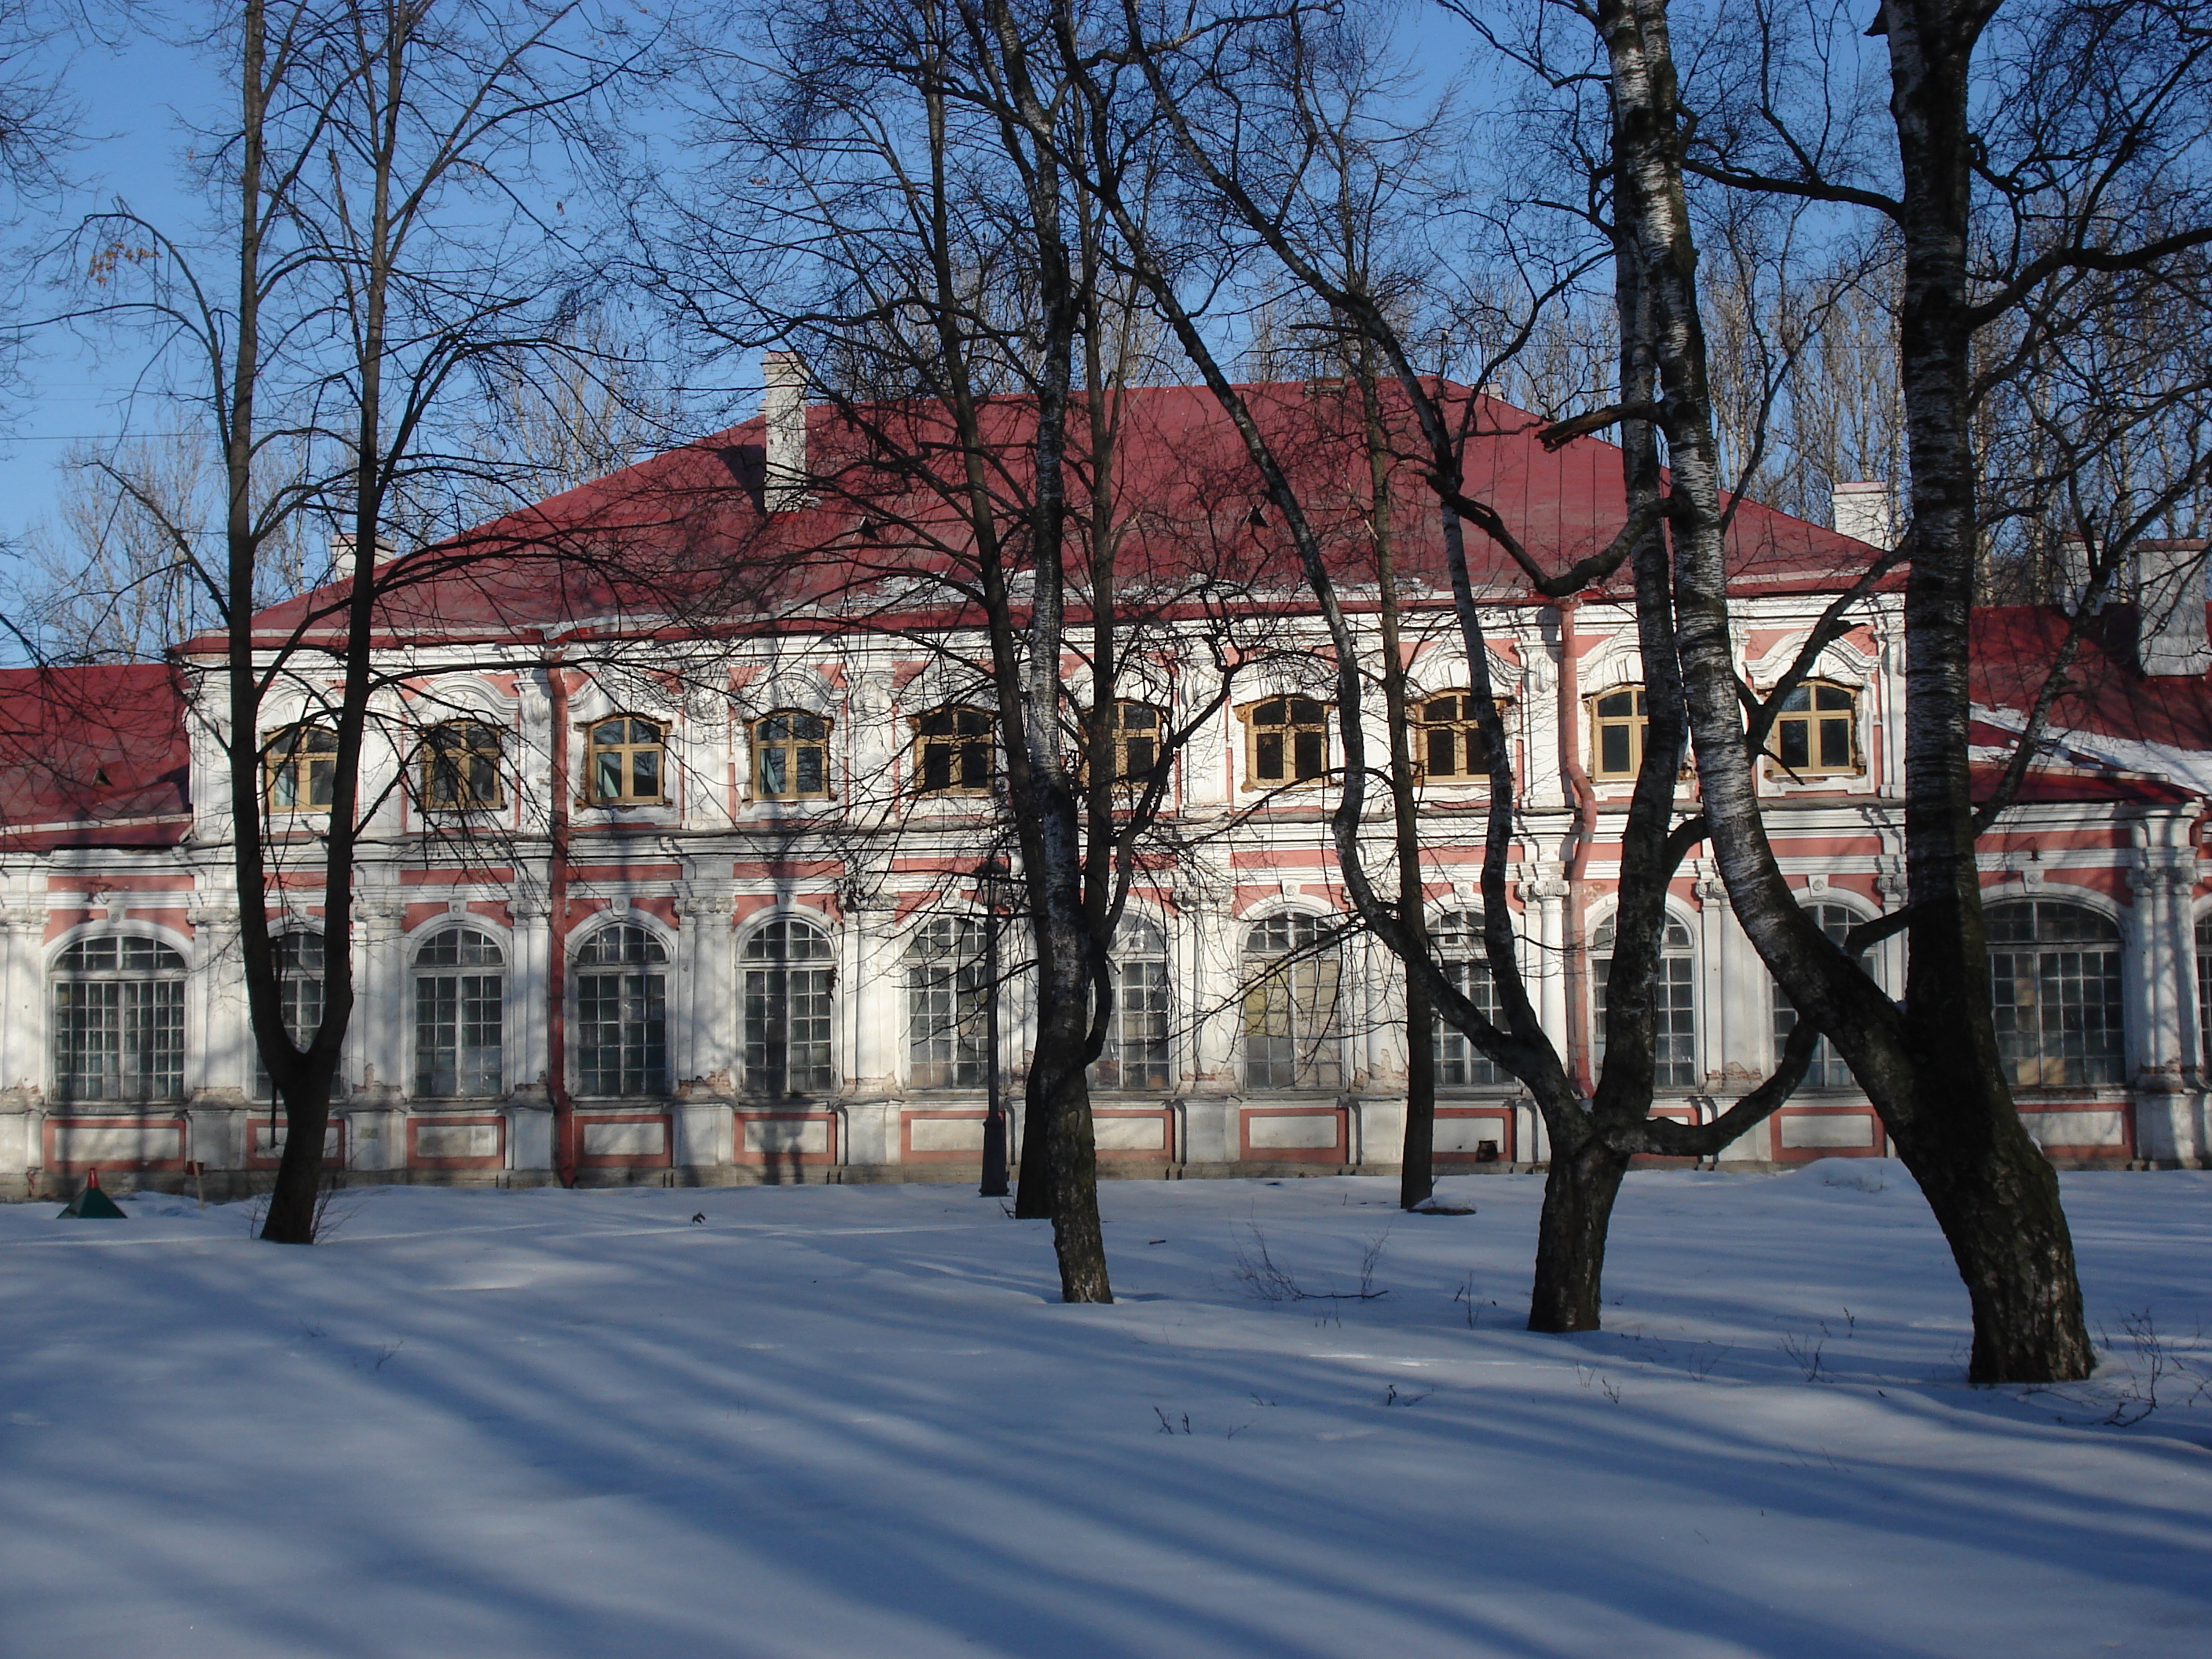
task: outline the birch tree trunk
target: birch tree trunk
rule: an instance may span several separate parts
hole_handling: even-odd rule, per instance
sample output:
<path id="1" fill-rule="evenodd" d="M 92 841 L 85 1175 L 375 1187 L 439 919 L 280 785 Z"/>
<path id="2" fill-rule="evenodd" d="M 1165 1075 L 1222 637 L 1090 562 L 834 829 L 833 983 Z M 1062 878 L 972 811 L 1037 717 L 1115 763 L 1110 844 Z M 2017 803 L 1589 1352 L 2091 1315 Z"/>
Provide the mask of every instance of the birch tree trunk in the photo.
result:
<path id="1" fill-rule="evenodd" d="M 1778 867 L 1761 820 L 1754 769 L 1766 722 L 1746 731 L 1730 638 L 1719 475 L 1681 159 L 1684 137 L 1663 0 L 1607 0 L 1597 10 L 1613 89 L 1624 249 L 1644 291 L 1639 327 L 1655 351 L 1669 460 L 1680 655 L 1688 680 L 1705 816 L 1731 900 L 1759 951 L 1802 1011 L 1832 1036 L 1875 1106 L 1942 1226 L 1969 1294 L 1976 1331 L 1969 1376 L 1976 1382 L 2077 1379 L 2094 1367 L 2056 1176 L 2021 1124 L 2002 1076 L 1994 1036 L 1967 768 L 1967 627 L 1973 580 L 1974 483 L 1966 419 L 1966 256 L 1969 179 L 1964 76 L 1972 31 L 1951 8 L 1937 33 L 1950 44 L 1935 55 L 1895 44 L 1902 0 L 1889 5 L 1907 188 L 1905 384 L 1913 462 L 1913 525 L 1907 599 L 1906 832 L 1911 897 L 1910 983 L 1902 1017 L 1797 907 Z"/>

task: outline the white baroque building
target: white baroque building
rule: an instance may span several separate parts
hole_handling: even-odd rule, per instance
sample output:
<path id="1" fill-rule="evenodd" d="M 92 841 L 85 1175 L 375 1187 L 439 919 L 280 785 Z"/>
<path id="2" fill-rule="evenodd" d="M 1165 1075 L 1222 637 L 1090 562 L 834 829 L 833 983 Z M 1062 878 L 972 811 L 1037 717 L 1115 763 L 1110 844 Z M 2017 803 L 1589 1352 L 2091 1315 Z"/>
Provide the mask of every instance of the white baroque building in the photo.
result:
<path id="1" fill-rule="evenodd" d="M 1018 923 L 994 912 L 995 744 L 973 623 L 942 596 L 961 551 L 911 485 L 882 483 L 881 435 L 787 390 L 765 416 L 390 566 L 352 943 L 359 993 L 326 1158 L 349 1179 L 517 1183 L 972 1178 L 993 1059 L 986 1018 L 994 931 L 1007 975 L 995 1048 L 1013 1108 L 1024 1046 Z M 1178 732 L 1167 805 L 1115 946 L 1121 1010 L 1093 1085 L 1102 1168 L 1151 1176 L 1395 1170 L 1402 1141 L 1406 1060 L 1395 963 L 1344 920 L 1326 821 L 1340 743 L 1318 623 L 1204 393 L 1170 387 L 1130 394 L 1121 482 L 1147 611 L 1127 652 L 1115 764 L 1142 771 Z M 66 1192 L 85 1178 L 234 1191 L 273 1171 L 281 1141 L 244 1012 L 220 730 L 220 641 L 194 639 L 165 664 L 0 674 L 0 1191 Z M 2212 891 L 2202 864 L 2212 756 L 2204 605 L 2184 587 L 2197 548 L 2145 549 L 2134 603 L 2105 615 L 2021 802 L 1984 842 L 1998 1026 L 2023 1113 L 2053 1158 L 2202 1164 L 2212 1006 Z M 1643 742 L 1633 617 L 1617 588 L 1559 606 L 1521 599 L 1497 570 L 1488 638 L 1521 781 L 1514 918 L 1546 1024 L 1583 1076 L 1598 1052 L 1617 835 Z M 1780 724 L 1765 781 L 1783 870 L 1838 932 L 1901 896 L 1901 638 L 1895 594 L 1875 594 Z M 1790 1019 L 1705 863 L 1674 884 L 1661 997 L 1662 1109 L 1698 1117 L 1768 1073 Z M 324 947 L 315 832 L 329 785 L 327 589 L 266 613 L 267 662 L 290 651 L 261 734 L 289 1018 L 319 1018 Z M 1413 486 L 1401 515 L 1431 924 L 1447 942 L 1471 930 L 1485 793 L 1466 746 L 1468 677 Z M 1592 439 L 1544 453 L 1527 416 L 1486 401 L 1471 477 L 1542 556 L 1565 562 L 1604 541 L 1620 520 L 1618 452 Z M 1771 684 L 1868 546 L 1747 503 L 1735 527 L 1742 672 Z M 1439 1168 L 1528 1167 L 1547 1157 L 1541 1123 L 1517 1086 L 1448 1034 L 1437 1041 Z M 1723 1154 L 1743 1167 L 1883 1151 L 1881 1125 L 1826 1050 L 1790 1105 Z M 1994 773 L 2064 622 L 2055 612 L 1985 611 L 1976 659 L 1978 758 Z M 1357 474 L 1326 431 L 1298 446 L 1310 487 Z M 1310 388 L 1252 389 L 1284 434 L 1314 418 Z M 1880 493 L 1854 486 L 1844 524 L 1881 535 Z M 1346 567 L 1354 623 L 1373 634 L 1373 590 Z M 1890 942 L 1873 966 L 1897 983 L 1901 945 Z"/>

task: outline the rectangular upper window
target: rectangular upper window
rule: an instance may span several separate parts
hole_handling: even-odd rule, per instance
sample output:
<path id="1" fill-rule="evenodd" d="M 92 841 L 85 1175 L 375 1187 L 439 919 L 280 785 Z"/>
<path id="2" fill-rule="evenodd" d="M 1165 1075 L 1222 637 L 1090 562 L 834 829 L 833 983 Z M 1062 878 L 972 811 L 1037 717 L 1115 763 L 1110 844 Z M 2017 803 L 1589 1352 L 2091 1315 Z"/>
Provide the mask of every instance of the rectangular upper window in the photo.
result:
<path id="1" fill-rule="evenodd" d="M 1287 696 L 1250 705 L 1240 711 L 1246 725 L 1246 787 L 1271 788 L 1317 781 L 1327 775 L 1328 756 L 1328 705 L 1310 696 Z"/>
<path id="2" fill-rule="evenodd" d="M 607 806 L 659 805 L 665 802 L 665 732 L 658 721 L 623 714 L 597 721 L 588 726 L 586 762 L 586 798 L 592 805 Z"/>

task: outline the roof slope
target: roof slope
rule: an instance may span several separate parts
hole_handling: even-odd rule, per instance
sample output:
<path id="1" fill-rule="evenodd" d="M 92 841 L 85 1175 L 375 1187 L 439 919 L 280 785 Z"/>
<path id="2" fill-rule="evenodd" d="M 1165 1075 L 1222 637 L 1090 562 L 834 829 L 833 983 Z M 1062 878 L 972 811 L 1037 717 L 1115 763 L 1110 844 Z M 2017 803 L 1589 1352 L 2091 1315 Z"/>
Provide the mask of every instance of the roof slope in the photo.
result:
<path id="1" fill-rule="evenodd" d="M 957 505 L 965 453 L 939 404 L 812 404 L 806 410 L 814 501 L 797 512 L 763 513 L 763 423 L 757 418 L 564 492 L 398 562 L 378 611 L 384 636 L 428 638 L 661 626 L 747 626 L 805 612 L 897 610 L 902 620 L 958 602 L 931 578 L 960 574 L 975 558 L 974 536 Z M 1122 579 L 1158 591 L 1202 581 L 1279 592 L 1299 582 L 1292 547 L 1229 419 L 1203 386 L 1132 388 L 1115 399 L 1113 492 Z M 1547 568 L 1561 569 L 1607 544 L 1626 519 L 1619 448 L 1589 437 L 1545 450 L 1540 417 L 1462 387 L 1444 387 L 1448 410 L 1468 422 L 1466 492 L 1493 505 L 1522 544 Z M 1338 387 L 1291 382 L 1241 388 L 1260 426 L 1287 463 L 1310 516 L 1348 579 L 1356 580 L 1365 556 L 1354 484 L 1367 476 L 1353 406 Z M 1856 577 L 1873 553 L 1864 544 L 1747 501 L 1734 519 L 1729 556 L 1741 592 L 1821 591 Z M 1389 396 L 1399 565 L 1407 578 L 1445 586 L 1440 516 L 1418 470 L 1419 438 L 1401 393 Z M 984 404 L 985 481 L 1000 536 L 1018 543 L 1036 430 L 1034 404 L 1010 397 Z M 263 611 L 258 625 L 272 637 L 338 626 L 344 591 L 333 586 Z M 1475 580 L 1501 600 L 1525 592 L 1517 571 L 1486 538 L 1468 536 Z M 1073 454 L 1073 499 L 1079 514 L 1090 511 L 1091 457 Z"/>
<path id="2" fill-rule="evenodd" d="M 2160 801 L 2212 795 L 2212 676 L 2146 676 L 2136 665 L 2136 614 L 2131 606 L 2111 605 L 2086 623 L 2081 641 L 2048 719 L 2051 738 L 2022 793 L 2025 799 L 2101 799 L 2122 797 Z M 2069 618 L 2050 606 L 2002 606 L 1977 610 L 1970 644 L 1969 693 L 1975 709 L 1977 759 L 1990 764 L 2009 750 L 2069 634 Z"/>
<path id="3" fill-rule="evenodd" d="M 189 761 L 182 673 L 166 663 L 0 671 L 0 850 L 46 850 L 61 847 L 148 847 L 175 844 L 190 825 Z"/>

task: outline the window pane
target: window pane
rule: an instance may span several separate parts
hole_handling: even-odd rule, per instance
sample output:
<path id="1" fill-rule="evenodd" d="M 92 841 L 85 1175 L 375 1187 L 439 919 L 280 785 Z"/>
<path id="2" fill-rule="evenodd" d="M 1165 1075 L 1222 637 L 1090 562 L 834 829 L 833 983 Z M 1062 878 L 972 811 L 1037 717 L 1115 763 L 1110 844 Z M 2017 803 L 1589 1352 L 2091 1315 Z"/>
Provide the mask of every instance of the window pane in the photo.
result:
<path id="1" fill-rule="evenodd" d="M 921 927 L 908 944 L 905 962 L 907 988 L 910 1084 L 919 1089 L 980 1087 L 984 1084 L 988 1054 L 985 1015 L 988 991 L 984 923 L 970 917 L 938 917 Z"/>
<path id="2" fill-rule="evenodd" d="M 655 799 L 660 795 L 660 751 L 656 748 L 645 748 L 633 751 L 633 797 L 641 799 Z"/>
<path id="3" fill-rule="evenodd" d="M 1296 775 L 1298 781 L 1307 781 L 1322 775 L 1325 770 L 1325 745 L 1323 735 L 1318 732 L 1302 730 L 1296 733 Z"/>
<path id="4" fill-rule="evenodd" d="M 578 975 L 578 1041 L 581 1093 L 607 1097 L 654 1095 L 665 1091 L 665 977 L 658 973 L 594 972 Z"/>
<path id="5" fill-rule="evenodd" d="M 1261 732 L 1255 738 L 1255 776 L 1264 781 L 1279 781 L 1285 778 L 1283 735 L 1279 732 Z"/>
<path id="6" fill-rule="evenodd" d="M 799 749 L 796 755 L 796 793 L 808 795 L 823 793 L 825 790 L 824 753 L 820 748 L 805 747 Z"/>
<path id="7" fill-rule="evenodd" d="M 1244 970 L 1249 984 L 1243 1004 L 1245 1080 L 1249 1088 L 1332 1088 L 1339 1085 L 1342 1073 L 1337 1029 L 1339 963 L 1334 953 L 1299 957 L 1268 966 L 1277 957 L 1316 945 L 1320 933 L 1313 918 L 1301 914 L 1269 917 L 1249 933 Z"/>
<path id="8" fill-rule="evenodd" d="M 1609 775 L 1624 775 L 1634 770 L 1631 758 L 1631 731 L 1625 726 L 1613 725 L 1601 727 L 1600 733 L 1601 771 Z"/>
<path id="9" fill-rule="evenodd" d="M 1820 729 L 1820 763 L 1824 768 L 1847 769 L 1850 764 L 1850 727 L 1848 721 L 1831 719 L 1821 720 Z"/>
<path id="10" fill-rule="evenodd" d="M 1784 765 L 1796 769 L 1802 769 L 1810 764 L 1808 724 L 1800 719 L 1781 721 L 1778 726 L 1779 757 Z"/>
<path id="11" fill-rule="evenodd" d="M 1662 1088 L 1688 1088 L 1698 1084 L 1695 1048 L 1696 1015 L 1692 954 L 1687 929 L 1669 916 L 1662 936 L 1662 954 L 1652 987 L 1654 1084 Z M 1601 1063 L 1606 1048 L 1606 1017 L 1611 956 L 1594 954 L 1591 963 L 1594 1062 Z M 1615 936 L 1613 920 L 1608 917 L 1591 939 L 1592 951 L 1608 950 Z"/>
<path id="12" fill-rule="evenodd" d="M 1449 932 L 1440 927 L 1434 939 L 1447 976 L 1486 1018 L 1496 1024 L 1498 1014 L 1494 981 L 1486 963 L 1472 955 L 1482 949 L 1479 917 L 1464 918 L 1474 925 Z M 1444 1087 L 1480 1087 L 1511 1082 L 1510 1075 L 1487 1058 L 1439 1014 L 1436 1017 L 1432 1040 L 1437 1085 Z M 1468 955 L 1455 958 L 1449 952 L 1468 951 Z M 1447 917 L 1446 925 L 1463 919 Z"/>

